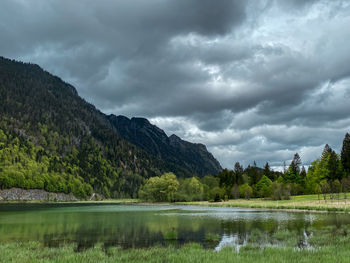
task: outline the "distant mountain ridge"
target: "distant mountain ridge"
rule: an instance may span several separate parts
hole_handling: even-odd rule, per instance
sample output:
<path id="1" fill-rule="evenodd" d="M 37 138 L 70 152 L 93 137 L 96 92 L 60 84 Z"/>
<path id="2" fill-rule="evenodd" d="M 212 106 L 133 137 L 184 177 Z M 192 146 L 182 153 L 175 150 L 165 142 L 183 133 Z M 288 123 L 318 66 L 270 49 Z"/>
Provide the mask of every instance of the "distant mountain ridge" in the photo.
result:
<path id="1" fill-rule="evenodd" d="M 117 130 L 120 135 L 130 142 L 156 157 L 168 162 L 170 162 L 180 166 L 190 171 L 194 174 L 202 176 L 209 174 L 215 174 L 220 172 L 222 168 L 219 162 L 214 158 L 212 154 L 208 152 L 206 146 L 202 144 L 191 143 L 183 140 L 174 134 L 168 137 L 164 131 L 156 126 L 150 123 L 147 119 L 143 118 L 134 117 L 130 119 L 124 116 L 115 116 L 114 114 L 107 116 L 110 122 Z"/>

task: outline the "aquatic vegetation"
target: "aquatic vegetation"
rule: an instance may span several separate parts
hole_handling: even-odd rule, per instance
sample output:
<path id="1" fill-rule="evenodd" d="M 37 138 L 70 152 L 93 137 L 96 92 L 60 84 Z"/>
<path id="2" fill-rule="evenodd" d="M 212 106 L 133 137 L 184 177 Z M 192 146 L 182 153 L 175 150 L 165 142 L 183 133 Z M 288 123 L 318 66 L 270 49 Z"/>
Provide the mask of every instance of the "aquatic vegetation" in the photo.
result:
<path id="1" fill-rule="evenodd" d="M 219 235 L 215 233 L 206 233 L 205 238 L 206 241 L 211 242 L 216 242 L 220 241 L 220 235 Z"/>

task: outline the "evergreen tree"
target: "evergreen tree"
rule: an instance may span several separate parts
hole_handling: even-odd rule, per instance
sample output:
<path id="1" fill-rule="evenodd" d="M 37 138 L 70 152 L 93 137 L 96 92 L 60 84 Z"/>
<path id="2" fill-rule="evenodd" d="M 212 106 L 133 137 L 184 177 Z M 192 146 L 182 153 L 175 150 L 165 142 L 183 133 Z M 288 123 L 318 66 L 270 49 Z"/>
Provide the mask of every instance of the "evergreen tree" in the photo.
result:
<path id="1" fill-rule="evenodd" d="M 321 159 L 320 165 L 324 166 L 323 167 L 323 178 L 327 180 L 328 181 L 333 181 L 338 179 L 340 181 L 342 178 L 342 171 L 341 162 L 339 157 L 331 148 L 328 144 L 326 144 L 322 154 Z"/>
<path id="2" fill-rule="evenodd" d="M 234 171 L 236 175 L 242 175 L 243 173 L 243 166 L 239 164 L 241 163 L 237 162 L 236 162 L 234 166 Z"/>
<path id="3" fill-rule="evenodd" d="M 270 167 L 268 162 L 267 161 L 264 167 L 264 175 L 270 179 L 271 180 L 275 179 L 272 177 L 274 177 L 272 172 L 271 171 Z"/>
<path id="4" fill-rule="evenodd" d="M 341 153 L 341 160 L 343 168 L 347 174 L 348 176 L 350 173 L 350 137 L 349 133 L 346 133 L 345 138 L 344 137 Z"/>
<path id="5" fill-rule="evenodd" d="M 301 159 L 298 153 L 296 153 L 288 169 L 284 175 L 285 181 L 288 183 L 296 183 L 300 181 L 300 171 Z"/>
<path id="6" fill-rule="evenodd" d="M 302 163 L 301 159 L 298 153 L 297 152 L 294 156 L 293 160 L 290 166 L 291 167 L 291 171 L 296 175 L 299 175 L 300 171 L 300 166 Z"/>
<path id="7" fill-rule="evenodd" d="M 248 166 L 247 170 L 246 171 L 249 179 L 249 183 L 250 185 L 254 185 L 258 183 L 258 182 L 261 178 L 261 174 L 258 171 L 257 166 L 255 161 L 254 160 L 253 166 Z"/>

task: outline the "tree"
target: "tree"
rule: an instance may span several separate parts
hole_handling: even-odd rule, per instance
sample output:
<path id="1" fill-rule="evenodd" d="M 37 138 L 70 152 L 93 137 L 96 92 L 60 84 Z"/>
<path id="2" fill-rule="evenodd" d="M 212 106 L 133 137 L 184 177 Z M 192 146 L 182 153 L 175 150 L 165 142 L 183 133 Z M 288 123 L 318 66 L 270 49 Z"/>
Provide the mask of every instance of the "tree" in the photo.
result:
<path id="1" fill-rule="evenodd" d="M 300 171 L 301 159 L 298 153 L 297 152 L 294 156 L 292 161 L 288 169 L 284 175 L 285 181 L 288 183 L 298 183 L 300 180 Z"/>
<path id="2" fill-rule="evenodd" d="M 321 190 L 325 201 L 326 201 L 327 193 L 331 192 L 330 191 L 330 187 L 327 181 L 322 181 L 320 185 L 321 185 Z"/>
<path id="3" fill-rule="evenodd" d="M 152 177 L 146 181 L 145 185 L 140 189 L 139 193 L 139 197 L 142 199 L 152 201 L 174 201 L 175 199 L 175 195 L 178 189 L 179 185 L 179 183 L 176 177 L 173 173 L 166 173 L 159 177 Z"/>
<path id="4" fill-rule="evenodd" d="M 258 182 L 256 186 L 256 190 L 258 194 L 258 196 L 263 197 L 270 197 L 272 194 L 272 182 L 268 177 L 264 176 L 263 176 L 259 182 Z"/>
<path id="5" fill-rule="evenodd" d="M 257 166 L 255 160 L 253 166 L 248 166 L 247 170 L 246 170 L 249 182 L 250 185 L 254 185 L 258 183 L 258 182 L 261 178 L 261 174 L 258 171 Z"/>
<path id="6" fill-rule="evenodd" d="M 235 176 L 234 171 L 226 169 L 223 169 L 218 176 L 219 178 L 219 183 L 220 187 L 228 188 L 229 189 L 236 183 L 236 179 Z"/>
<path id="7" fill-rule="evenodd" d="M 264 167 L 264 175 L 270 179 L 271 180 L 275 179 L 273 177 L 273 173 L 272 175 L 271 170 L 268 162 L 267 161 Z"/>
<path id="8" fill-rule="evenodd" d="M 322 192 L 321 188 L 319 184 L 318 183 L 315 187 L 314 191 L 316 191 L 314 192 L 318 195 L 318 199 L 320 202 L 320 195 Z"/>
<path id="9" fill-rule="evenodd" d="M 330 148 L 328 144 L 326 144 L 321 158 L 321 164 L 324 165 L 324 172 L 325 170 L 324 178 L 328 180 L 328 181 L 341 180 L 342 178 L 342 173 L 341 162 L 338 155 Z"/>
<path id="10" fill-rule="evenodd" d="M 297 182 L 300 186 L 302 192 L 305 192 L 306 181 L 306 177 L 307 175 L 306 170 L 304 166 L 303 165 L 299 176 L 299 181 Z"/>
<path id="11" fill-rule="evenodd" d="M 210 190 L 210 195 L 209 193 L 210 199 L 211 200 L 212 200 L 216 202 L 218 202 L 222 200 L 224 196 L 225 192 L 224 190 L 219 187 L 214 187 L 214 188 Z"/>
<path id="12" fill-rule="evenodd" d="M 346 133 L 345 138 L 344 137 L 341 153 L 341 160 L 343 168 L 347 174 L 348 176 L 350 173 L 350 134 L 348 133 Z"/>
<path id="13" fill-rule="evenodd" d="M 300 166 L 302 163 L 301 159 L 298 153 L 297 152 L 294 156 L 292 161 L 290 165 L 291 172 L 296 175 L 299 175 L 300 171 Z"/>
<path id="14" fill-rule="evenodd" d="M 202 185 L 203 183 L 203 199 L 205 200 L 209 200 L 210 198 L 210 190 L 214 188 L 215 187 L 219 187 L 219 178 L 212 176 L 206 175 L 208 176 L 204 176 L 201 180 Z"/>
<path id="15" fill-rule="evenodd" d="M 347 197 L 346 195 L 349 190 L 350 192 L 350 177 L 345 177 L 347 178 L 343 178 L 341 182 L 342 190 L 342 191 L 344 195 L 344 198 L 346 201 Z"/>
<path id="16" fill-rule="evenodd" d="M 236 183 L 231 189 L 231 195 L 233 199 L 238 199 L 240 195 L 240 189 L 238 185 Z"/>
<path id="17" fill-rule="evenodd" d="M 338 200 L 339 198 L 339 197 L 341 190 L 341 184 L 339 180 L 338 179 L 334 180 L 331 184 L 332 191 L 334 194 L 335 195 L 331 198 L 335 199 L 335 196 Z"/>
<path id="18" fill-rule="evenodd" d="M 234 171 L 235 179 L 234 183 L 237 184 L 242 184 L 243 180 L 242 175 L 243 177 L 243 173 L 244 171 L 242 165 L 241 166 L 239 162 L 236 162 L 234 166 Z"/>
<path id="19" fill-rule="evenodd" d="M 180 201 L 191 201 L 198 200 L 196 201 L 202 200 L 203 196 L 204 189 L 203 185 L 197 178 L 193 177 L 192 178 L 188 178 L 183 181 L 182 182 L 179 187 L 177 197 L 176 199 Z"/>
<path id="20" fill-rule="evenodd" d="M 240 197 L 243 198 L 247 199 L 248 201 L 251 197 L 253 192 L 252 186 L 251 188 L 248 184 L 244 184 L 242 185 L 241 185 L 239 190 L 240 192 Z"/>

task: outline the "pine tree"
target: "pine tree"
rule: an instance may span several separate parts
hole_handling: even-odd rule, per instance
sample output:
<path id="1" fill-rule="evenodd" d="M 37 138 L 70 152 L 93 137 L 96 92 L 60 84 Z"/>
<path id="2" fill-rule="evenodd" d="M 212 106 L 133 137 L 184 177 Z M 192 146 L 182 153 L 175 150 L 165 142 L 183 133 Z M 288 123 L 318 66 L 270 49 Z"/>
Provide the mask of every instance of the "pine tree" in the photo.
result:
<path id="1" fill-rule="evenodd" d="M 343 167 L 348 176 L 350 172 L 350 137 L 349 133 L 346 133 L 345 137 L 343 141 L 343 144 L 341 152 L 341 160 Z"/>
<path id="2" fill-rule="evenodd" d="M 272 175 L 271 170 L 268 162 L 267 161 L 264 167 L 264 175 L 270 179 L 271 180 L 273 180 L 273 173 Z"/>
<path id="3" fill-rule="evenodd" d="M 243 166 L 238 162 L 236 162 L 234 166 L 235 183 L 238 184 L 242 184 L 243 182 L 243 178 L 242 178 L 244 171 Z"/>
<path id="4" fill-rule="evenodd" d="M 340 168 L 340 162 L 339 157 L 334 150 L 332 150 L 330 146 L 326 144 L 322 154 L 321 161 L 324 165 L 325 171 L 325 178 L 329 181 L 333 181 L 337 179 L 341 181 L 342 175 Z"/>
<path id="5" fill-rule="evenodd" d="M 290 166 L 291 170 L 295 175 L 299 175 L 300 171 L 300 165 L 302 164 L 301 159 L 298 153 L 297 152 L 294 156 L 293 161 L 292 161 Z"/>

